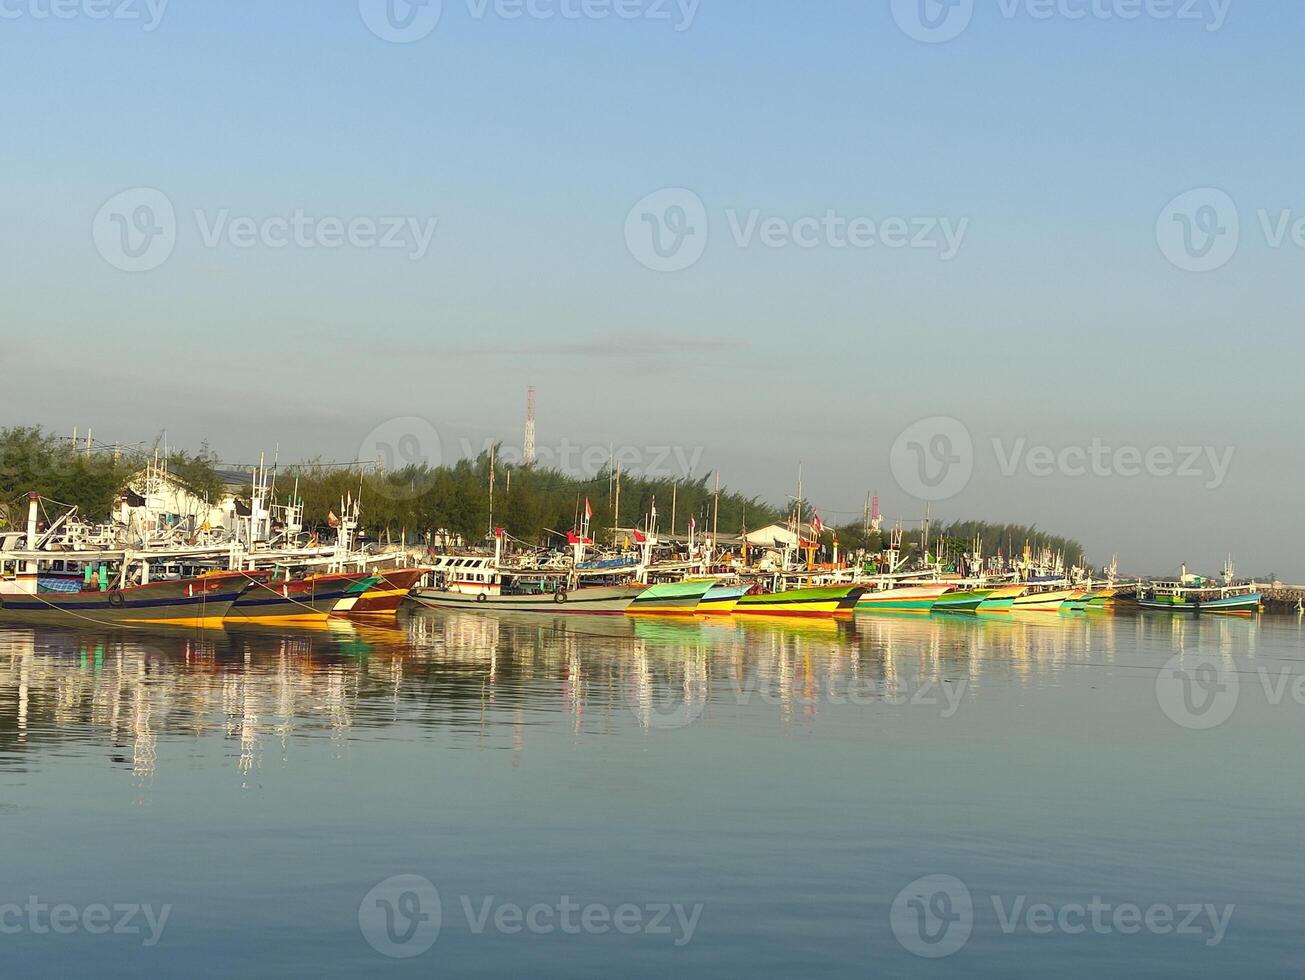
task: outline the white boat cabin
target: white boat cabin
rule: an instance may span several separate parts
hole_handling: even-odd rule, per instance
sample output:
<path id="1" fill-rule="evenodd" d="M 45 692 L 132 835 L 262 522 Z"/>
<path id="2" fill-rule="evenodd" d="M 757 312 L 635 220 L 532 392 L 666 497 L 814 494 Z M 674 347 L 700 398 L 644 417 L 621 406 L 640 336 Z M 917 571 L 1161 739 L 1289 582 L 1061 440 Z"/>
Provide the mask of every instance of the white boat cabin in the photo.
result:
<path id="1" fill-rule="evenodd" d="M 502 587 L 502 576 L 493 556 L 468 556 L 446 555 L 434 558 L 427 563 L 433 570 L 432 578 L 437 588 L 445 591 L 476 595 L 482 594 L 500 595 Z"/>

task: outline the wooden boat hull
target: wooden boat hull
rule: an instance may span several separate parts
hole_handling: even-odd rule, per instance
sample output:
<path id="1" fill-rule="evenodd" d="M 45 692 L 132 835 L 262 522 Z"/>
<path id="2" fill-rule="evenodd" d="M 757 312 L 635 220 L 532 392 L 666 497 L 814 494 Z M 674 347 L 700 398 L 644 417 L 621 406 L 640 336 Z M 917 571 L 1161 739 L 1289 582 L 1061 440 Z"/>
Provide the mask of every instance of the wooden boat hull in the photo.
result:
<path id="1" fill-rule="evenodd" d="M 1022 584 L 1012 584 L 996 587 L 990 595 L 982 600 L 976 610 L 981 613 L 1002 612 L 1010 611 L 1016 598 L 1024 593 L 1027 587 Z"/>
<path id="2" fill-rule="evenodd" d="M 827 617 L 852 614 L 865 590 L 863 586 L 837 586 L 792 590 L 780 593 L 743 596 L 734 608 L 734 615 L 748 615 L 790 617 Z"/>
<path id="3" fill-rule="evenodd" d="M 44 623 L 68 625 L 163 625 L 179 627 L 220 628 L 224 619 L 249 584 L 248 574 L 238 573 L 216 573 L 198 578 L 162 581 L 125 589 L 70 593 L 10 594 L 0 595 L 0 622 Z"/>
<path id="4" fill-rule="evenodd" d="M 1262 606 L 1262 593 L 1256 592 L 1243 595 L 1231 596 L 1202 602 L 1171 597 L 1151 598 L 1137 597 L 1136 602 L 1141 609 L 1187 613 L 1210 613 L 1217 614 L 1250 615 L 1259 611 Z"/>
<path id="5" fill-rule="evenodd" d="M 991 595 L 994 589 L 986 588 L 982 589 L 965 589 L 946 593 L 938 598 L 933 607 L 933 611 L 954 612 L 971 612 L 977 610 L 981 603 Z"/>
<path id="6" fill-rule="evenodd" d="M 1107 588 L 1097 591 L 1088 593 L 1084 600 L 1083 608 L 1088 611 L 1109 609 L 1117 603 L 1116 594 L 1117 590 L 1113 588 Z"/>
<path id="7" fill-rule="evenodd" d="M 643 590 L 624 612 L 631 615 L 695 615 L 701 600 L 717 584 L 715 580 L 694 580 L 655 585 Z"/>
<path id="8" fill-rule="evenodd" d="M 1047 592 L 1028 594 L 1016 597 L 1012 604 L 1012 611 L 1021 612 L 1059 612 L 1066 602 L 1079 594 L 1080 590 L 1062 589 Z"/>
<path id="9" fill-rule="evenodd" d="M 954 586 L 948 583 L 931 583 L 922 585 L 901 586 L 882 590 L 868 590 L 858 599 L 856 612 L 891 611 L 929 611 L 934 605 L 937 599 Z"/>
<path id="10" fill-rule="evenodd" d="M 402 568 L 374 572 L 380 580 L 364 592 L 344 615 L 377 617 L 396 615 L 400 606 L 420 579 L 429 572 L 429 568 Z M 343 615 L 337 611 L 335 615 Z"/>
<path id="11" fill-rule="evenodd" d="M 699 602 L 695 612 L 699 615 L 727 615 L 734 611 L 739 601 L 749 590 L 751 586 L 741 585 L 716 585 L 711 588 Z"/>
<path id="12" fill-rule="evenodd" d="M 343 612 L 347 612 L 356 600 L 378 581 L 378 577 L 363 573 L 310 576 L 297 580 L 251 581 L 230 609 L 229 618 L 234 621 L 271 625 L 286 625 L 324 620 L 344 604 Z"/>
<path id="13" fill-rule="evenodd" d="M 478 595 L 431 589 L 418 589 L 411 594 L 417 602 L 428 607 L 483 612 L 514 612 L 577 615 L 621 615 L 644 590 L 642 586 L 601 586 L 581 588 L 570 592 L 546 593 L 535 595 Z"/>

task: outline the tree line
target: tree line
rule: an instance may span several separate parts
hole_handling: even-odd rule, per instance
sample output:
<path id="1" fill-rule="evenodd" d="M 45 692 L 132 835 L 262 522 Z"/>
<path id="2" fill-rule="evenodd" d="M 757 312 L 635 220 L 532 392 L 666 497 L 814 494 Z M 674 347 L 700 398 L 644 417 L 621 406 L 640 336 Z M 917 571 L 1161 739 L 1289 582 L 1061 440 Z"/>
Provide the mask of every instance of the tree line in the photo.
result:
<path id="1" fill-rule="evenodd" d="M 488 541 L 497 526 L 528 547 L 559 543 L 581 522 L 587 501 L 592 511 L 591 538 L 604 545 L 620 538 L 613 528 L 642 527 L 655 502 L 660 534 L 687 534 L 691 519 L 702 534 L 717 524 L 723 536 L 787 521 L 789 513 L 758 498 L 722 488 L 717 505 L 713 476 L 678 481 L 621 475 L 617 518 L 617 480 L 606 470 L 587 478 L 540 466 L 505 465 L 497 452 L 483 452 L 479 457 L 437 467 L 414 466 L 383 472 L 311 461 L 288 467 L 276 474 L 274 503 L 286 503 L 297 493 L 309 527 L 326 528 L 347 499 L 359 500 L 361 529 L 370 537 L 419 542 L 443 531 L 473 546 Z M 25 519 L 24 495 L 33 491 L 61 503 L 75 505 L 89 521 L 108 518 L 118 495 L 154 456 L 154 451 L 104 448 L 87 450 L 35 427 L 0 428 L 0 520 L 20 525 Z M 968 551 L 978 535 L 985 555 L 1019 556 L 1025 543 L 1064 554 L 1067 564 L 1083 560 L 1080 543 L 1027 526 L 968 520 L 940 524 L 930 533 L 930 552 L 936 554 L 940 541 L 952 556 Z M 195 453 L 170 449 L 166 461 L 171 476 L 197 497 L 217 504 L 227 491 L 216 457 L 205 446 Z M 843 553 L 878 552 L 889 544 L 888 531 L 866 533 L 862 525 L 850 524 L 836 529 Z M 923 533 L 918 528 L 904 532 L 904 552 L 920 553 Z M 247 502 L 248 488 L 233 491 Z M 825 532 L 824 544 L 832 544 L 832 534 Z"/>

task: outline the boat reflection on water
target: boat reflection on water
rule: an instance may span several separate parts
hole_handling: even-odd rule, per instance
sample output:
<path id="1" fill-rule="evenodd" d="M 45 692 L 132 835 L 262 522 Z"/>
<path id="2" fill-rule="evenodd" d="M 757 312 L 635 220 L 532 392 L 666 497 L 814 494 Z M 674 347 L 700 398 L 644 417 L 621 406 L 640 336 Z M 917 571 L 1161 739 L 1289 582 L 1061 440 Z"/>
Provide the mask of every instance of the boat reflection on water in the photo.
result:
<path id="1" fill-rule="evenodd" d="M 933 617 L 881 615 L 834 620 L 703 617 L 674 619 L 484 614 L 422 609 L 390 623 L 331 621 L 289 631 L 263 625 L 200 631 L 87 629 L 35 626 L 0 630 L 0 769 L 39 765 L 44 753 L 72 741 L 95 744 L 109 760 L 146 781 L 163 762 L 160 739 L 216 737 L 243 776 L 261 768 L 271 752 L 278 765 L 290 764 L 294 740 L 328 738 L 341 744 L 390 726 L 472 740 L 477 747 L 511 747 L 517 765 L 529 735 L 532 711 L 565 715 L 571 731 L 598 733 L 677 728 L 726 716 L 759 725 L 815 724 L 847 702 L 873 707 L 930 692 L 981 699 L 987 675 L 1025 685 L 1058 683 L 1057 674 L 1083 666 L 1113 663 L 1123 649 L 1122 666 L 1133 666 L 1139 644 L 1171 651 L 1200 650 L 1255 655 L 1260 621 L 1212 617 L 1074 616 Z"/>

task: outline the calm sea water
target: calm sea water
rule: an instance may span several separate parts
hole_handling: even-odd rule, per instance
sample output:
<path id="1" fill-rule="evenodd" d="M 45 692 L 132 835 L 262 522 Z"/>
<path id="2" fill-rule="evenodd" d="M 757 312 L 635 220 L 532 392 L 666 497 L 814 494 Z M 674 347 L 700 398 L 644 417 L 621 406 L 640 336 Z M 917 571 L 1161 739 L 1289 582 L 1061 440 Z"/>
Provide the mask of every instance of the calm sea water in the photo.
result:
<path id="1" fill-rule="evenodd" d="M 496 617 L 421 611 L 388 628 L 168 634 L 48 629 L 0 629 L 0 972 L 7 976 L 100 975 L 732 977 L 1073 974 L 1287 973 L 1305 960 L 1301 899 L 1305 877 L 1305 788 L 1299 750 L 1305 703 L 1305 629 L 1297 618 L 1222 619 L 1102 614 L 1022 618 L 858 617 L 854 623 L 809 625 Z"/>

